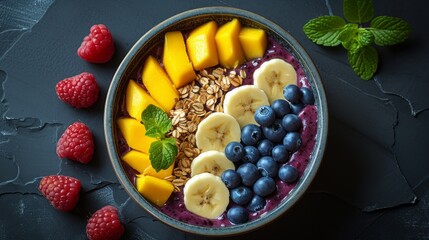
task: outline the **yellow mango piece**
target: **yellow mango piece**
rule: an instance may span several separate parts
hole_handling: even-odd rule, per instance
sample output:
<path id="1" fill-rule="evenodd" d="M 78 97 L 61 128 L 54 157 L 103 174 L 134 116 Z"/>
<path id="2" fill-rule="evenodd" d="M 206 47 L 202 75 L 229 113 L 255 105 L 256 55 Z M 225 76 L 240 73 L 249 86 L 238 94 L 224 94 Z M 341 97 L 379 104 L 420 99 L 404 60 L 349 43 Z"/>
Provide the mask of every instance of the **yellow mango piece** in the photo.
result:
<path id="1" fill-rule="evenodd" d="M 149 150 L 150 144 L 156 140 L 155 138 L 151 138 L 145 135 L 146 131 L 144 125 L 134 118 L 127 117 L 125 118 L 121 118 L 116 121 L 122 134 L 130 148 L 149 154 Z"/>
<path id="2" fill-rule="evenodd" d="M 179 88 L 191 82 L 196 79 L 196 74 L 187 53 L 184 37 L 180 31 L 173 31 L 165 33 L 165 37 L 163 57 L 163 63 L 166 71 L 176 88 Z"/>
<path id="3" fill-rule="evenodd" d="M 148 175 L 139 175 L 136 180 L 136 185 L 137 189 L 140 193 L 145 198 L 152 203 L 158 206 L 163 206 L 170 196 L 174 189 L 174 187 L 172 183 L 166 180 L 158 178 Z"/>
<path id="4" fill-rule="evenodd" d="M 215 36 L 218 28 L 218 26 L 216 22 L 212 20 L 199 26 L 191 31 L 186 41 L 186 45 L 189 57 L 192 63 L 195 70 L 199 70 L 215 66 L 219 64 L 217 49 L 215 40 Z"/>
<path id="5" fill-rule="evenodd" d="M 234 19 L 220 26 L 217 31 L 215 37 L 218 53 L 219 61 L 222 66 L 229 69 L 234 68 L 241 64 L 245 61 L 245 57 L 239 40 L 239 34 L 241 30 L 241 24 L 238 19 L 234 18 Z"/>
<path id="6" fill-rule="evenodd" d="M 130 80 L 127 86 L 126 93 L 126 109 L 130 116 L 138 120 L 139 121 L 141 121 L 141 115 L 144 110 L 148 105 L 152 104 L 162 109 L 162 108 L 144 89 L 133 80 Z"/>
<path id="7" fill-rule="evenodd" d="M 239 35 L 239 39 L 246 58 L 249 60 L 252 59 L 259 58 L 263 56 L 265 52 L 267 44 L 267 39 L 266 32 L 262 29 L 246 27 L 245 27 L 243 28 L 242 28 Z"/>
<path id="8" fill-rule="evenodd" d="M 174 167 L 174 163 L 167 169 L 163 169 L 157 172 L 156 171 L 152 166 L 151 163 L 150 159 L 148 154 L 138 151 L 134 150 L 130 150 L 130 151 L 126 153 L 122 156 L 122 160 L 124 161 L 134 169 L 138 171 L 140 174 L 138 175 L 150 175 L 158 178 L 163 179 L 168 176 L 172 175 Z"/>
<path id="9" fill-rule="evenodd" d="M 126 162 L 128 165 L 140 173 L 143 173 L 148 167 L 152 168 L 150 160 L 148 154 L 135 150 L 130 150 L 130 151 L 126 153 L 122 156 L 122 160 Z"/>
<path id="10" fill-rule="evenodd" d="M 152 166 L 153 165 L 149 165 L 142 173 L 144 175 L 150 175 L 158 178 L 163 179 L 168 176 L 172 175 L 174 167 L 174 163 L 167 169 L 163 169 L 157 172 L 156 171 Z"/>
<path id="11" fill-rule="evenodd" d="M 149 93 L 162 107 L 168 113 L 174 106 L 179 98 L 179 94 L 177 90 L 171 81 L 169 77 L 165 71 L 158 62 L 153 56 L 149 56 L 146 60 L 143 67 L 142 74 L 142 80 Z"/>

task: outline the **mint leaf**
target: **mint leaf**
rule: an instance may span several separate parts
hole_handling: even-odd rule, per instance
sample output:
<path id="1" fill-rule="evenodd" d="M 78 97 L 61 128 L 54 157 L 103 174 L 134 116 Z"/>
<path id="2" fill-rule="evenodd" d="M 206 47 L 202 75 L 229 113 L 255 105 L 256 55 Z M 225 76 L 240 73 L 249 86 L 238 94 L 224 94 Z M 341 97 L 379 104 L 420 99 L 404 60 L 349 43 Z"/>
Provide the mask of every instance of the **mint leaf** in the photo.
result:
<path id="1" fill-rule="evenodd" d="M 350 22 L 358 23 L 362 23 L 369 22 L 372 18 L 374 15 L 374 8 L 371 0 L 344 0 L 343 5 L 343 9 L 344 17 Z"/>
<path id="2" fill-rule="evenodd" d="M 339 34 L 338 38 L 341 42 L 344 48 L 345 48 L 350 52 L 356 52 L 360 48 L 364 46 L 370 45 L 374 41 L 374 37 L 371 31 L 368 30 L 364 28 L 359 28 L 357 24 L 350 23 L 345 25 L 343 31 Z"/>
<path id="3" fill-rule="evenodd" d="M 410 25 L 405 21 L 396 17 L 382 16 L 374 17 L 374 9 L 372 0 L 343 0 L 343 14 L 345 19 L 338 16 L 322 16 L 309 20 L 303 27 L 304 32 L 310 40 L 317 44 L 325 46 L 336 46 L 340 44 L 347 50 L 349 63 L 355 73 L 365 80 L 371 79 L 378 67 L 378 54 L 376 50 L 372 45 L 376 44 L 380 46 L 393 45 L 403 42 L 408 38 L 411 31 Z M 365 27 L 361 24 L 370 22 L 370 27 Z"/>
<path id="4" fill-rule="evenodd" d="M 176 139 L 174 138 L 164 138 L 163 140 L 173 145 L 176 145 Z"/>
<path id="5" fill-rule="evenodd" d="M 158 172 L 161 170 L 163 170 L 167 169 L 173 164 L 178 151 L 177 147 L 175 143 L 175 139 L 167 138 L 168 139 L 159 140 L 151 143 L 149 150 L 149 156 L 151 163 L 152 167 Z M 172 140 L 174 140 L 174 143 L 172 143 Z"/>
<path id="6" fill-rule="evenodd" d="M 151 143 L 149 150 L 149 158 L 151 162 L 152 167 L 158 172 L 163 169 L 167 169 L 173 164 L 178 153 L 178 150 L 176 144 L 176 139 L 172 138 L 165 138 L 165 134 L 170 130 L 172 126 L 172 122 L 167 115 L 162 109 L 150 104 L 142 113 L 142 123 L 145 125 L 146 131 L 145 135 L 155 138 L 161 139 Z"/>
<path id="7" fill-rule="evenodd" d="M 343 28 L 343 29 L 338 36 L 338 40 L 342 41 L 341 42 L 341 43 L 348 42 L 352 41 L 358 33 L 358 25 L 354 23 L 347 23 Z"/>
<path id="8" fill-rule="evenodd" d="M 142 113 L 141 118 L 142 116 L 142 122 L 145 126 L 146 130 L 146 134 L 145 135 L 150 137 L 157 138 L 163 138 L 166 133 L 171 129 L 172 123 L 168 116 L 163 110 L 158 107 L 154 105 L 150 104 Z"/>
<path id="9" fill-rule="evenodd" d="M 393 45 L 400 43 L 404 41 L 408 38 L 411 31 L 410 25 L 404 20 L 396 17 L 384 16 L 378 16 L 371 21 L 370 26 L 370 30 L 373 34 L 375 38 L 375 43 L 380 46 Z"/>
<path id="10" fill-rule="evenodd" d="M 371 46 L 363 46 L 356 51 L 354 52 L 348 51 L 348 57 L 349 63 L 356 74 L 360 76 L 361 78 L 365 80 L 369 80 L 373 75 L 377 69 L 378 63 L 378 56 L 377 52 L 375 48 Z"/>
<path id="11" fill-rule="evenodd" d="M 336 46 L 342 43 L 338 40 L 338 36 L 346 22 L 341 17 L 335 16 L 320 16 L 320 17 L 313 19 L 309 21 L 303 26 L 303 30 L 307 37 L 311 40 L 317 44 L 325 46 Z"/>

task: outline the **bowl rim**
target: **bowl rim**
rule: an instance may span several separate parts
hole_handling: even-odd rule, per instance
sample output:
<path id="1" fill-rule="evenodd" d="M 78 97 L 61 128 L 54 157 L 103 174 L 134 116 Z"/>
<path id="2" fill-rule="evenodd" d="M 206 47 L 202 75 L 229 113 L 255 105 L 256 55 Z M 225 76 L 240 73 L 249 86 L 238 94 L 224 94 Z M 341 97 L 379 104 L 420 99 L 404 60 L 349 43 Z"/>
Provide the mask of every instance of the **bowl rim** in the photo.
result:
<path id="1" fill-rule="evenodd" d="M 146 211 L 155 218 L 168 225 L 174 228 L 182 231 L 199 235 L 214 236 L 229 236 L 243 234 L 257 229 L 277 219 L 292 207 L 302 196 L 308 189 L 317 173 L 324 154 L 328 130 L 328 115 L 327 102 L 324 88 L 318 70 L 309 55 L 299 42 L 288 32 L 275 23 L 260 15 L 240 8 L 220 6 L 193 8 L 170 17 L 159 23 L 142 35 L 131 48 L 121 62 L 114 75 L 108 89 L 105 103 L 103 124 L 104 126 L 105 142 L 107 146 L 108 154 L 115 173 L 119 181 L 131 198 Z M 116 125 L 114 117 L 113 107 L 120 94 L 116 91 L 121 81 L 128 81 L 128 79 L 122 80 L 124 74 L 129 64 L 146 42 L 166 28 L 177 22 L 205 15 L 226 15 L 232 17 L 237 17 L 255 21 L 266 26 L 287 43 L 292 50 L 294 56 L 300 59 L 299 63 L 303 68 L 310 83 L 317 92 L 314 96 L 318 96 L 315 102 L 319 104 L 318 111 L 318 126 L 315 144 L 311 158 L 302 176 L 297 184 L 279 205 L 268 214 L 258 219 L 242 224 L 216 228 L 199 226 L 181 222 L 163 213 L 156 207 L 146 200 L 136 189 L 126 174 L 116 150 L 116 144 L 114 138 Z"/>

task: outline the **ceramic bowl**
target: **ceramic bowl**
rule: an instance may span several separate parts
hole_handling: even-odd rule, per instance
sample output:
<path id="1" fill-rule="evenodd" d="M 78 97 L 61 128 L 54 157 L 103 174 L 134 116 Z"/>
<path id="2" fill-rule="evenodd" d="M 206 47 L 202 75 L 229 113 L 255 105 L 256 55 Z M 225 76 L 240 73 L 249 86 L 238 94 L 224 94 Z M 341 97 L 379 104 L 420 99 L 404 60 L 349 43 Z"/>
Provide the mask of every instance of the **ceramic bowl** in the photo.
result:
<path id="1" fill-rule="evenodd" d="M 142 36 L 129 51 L 118 68 L 109 88 L 105 105 L 104 122 L 105 138 L 111 162 L 118 179 L 131 198 L 156 219 L 168 225 L 185 232 L 210 236 L 224 236 L 237 235 L 255 230 L 272 222 L 284 214 L 300 199 L 308 188 L 315 176 L 321 162 L 326 144 L 328 120 L 327 105 L 324 89 L 316 67 L 300 43 L 284 29 L 267 19 L 257 14 L 240 9 L 225 7 L 207 7 L 184 12 L 167 19 L 154 27 Z M 294 187 L 285 198 L 281 200 L 278 206 L 254 220 L 245 223 L 223 227 L 207 227 L 188 224 L 175 219 L 161 212 L 158 207 L 147 201 L 137 190 L 129 176 L 128 171 L 120 157 L 121 145 L 116 120 L 124 108 L 122 101 L 128 81 L 136 78 L 136 73 L 141 67 L 144 60 L 153 49 L 155 45 L 163 41 L 165 32 L 176 30 L 187 30 L 192 29 L 210 20 L 214 20 L 220 24 L 227 22 L 233 18 L 238 18 L 243 26 L 255 27 L 263 29 L 272 37 L 290 52 L 302 67 L 315 96 L 315 105 L 318 111 L 317 131 L 315 145 L 307 166 Z"/>

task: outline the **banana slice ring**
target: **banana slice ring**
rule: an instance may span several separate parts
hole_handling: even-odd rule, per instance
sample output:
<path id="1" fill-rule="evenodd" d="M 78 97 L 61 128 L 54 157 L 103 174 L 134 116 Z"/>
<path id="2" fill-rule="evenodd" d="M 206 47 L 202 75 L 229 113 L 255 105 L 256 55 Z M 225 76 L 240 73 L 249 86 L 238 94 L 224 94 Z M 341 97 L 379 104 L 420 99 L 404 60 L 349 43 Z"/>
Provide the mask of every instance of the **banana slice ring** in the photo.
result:
<path id="1" fill-rule="evenodd" d="M 285 61 L 281 59 L 277 59 L 275 58 L 263 63 L 258 69 L 256 69 L 253 75 L 254 85 L 258 87 L 263 90 L 266 94 L 269 100 L 270 104 L 277 99 L 283 99 L 283 88 L 290 84 L 297 84 L 297 74 L 295 70 L 292 65 Z"/>
<path id="2" fill-rule="evenodd" d="M 229 190 L 222 181 L 221 178 L 210 173 L 205 172 L 200 174 L 196 175 L 188 180 L 184 187 L 184 203 L 187 210 L 199 216 L 211 219 L 214 219 L 220 216 L 226 209 L 229 203 Z"/>
<path id="3" fill-rule="evenodd" d="M 211 150 L 215 150 L 223 152 L 227 144 L 232 141 L 240 141 L 241 135 L 241 129 L 236 119 L 235 120 L 232 116 L 225 113 L 218 112 L 214 112 L 202 121 L 201 121 L 199 125 L 195 136 L 196 138 L 196 144 L 198 148 L 202 149 L 202 153 L 203 152 Z"/>
<path id="4" fill-rule="evenodd" d="M 254 119 L 254 114 L 259 107 L 263 105 L 269 105 L 269 101 L 265 92 L 256 86 L 252 85 L 243 85 L 228 92 L 225 96 L 224 102 L 223 104 L 224 112 L 234 117 L 242 128 L 244 125 L 252 123 L 258 125 Z"/>

